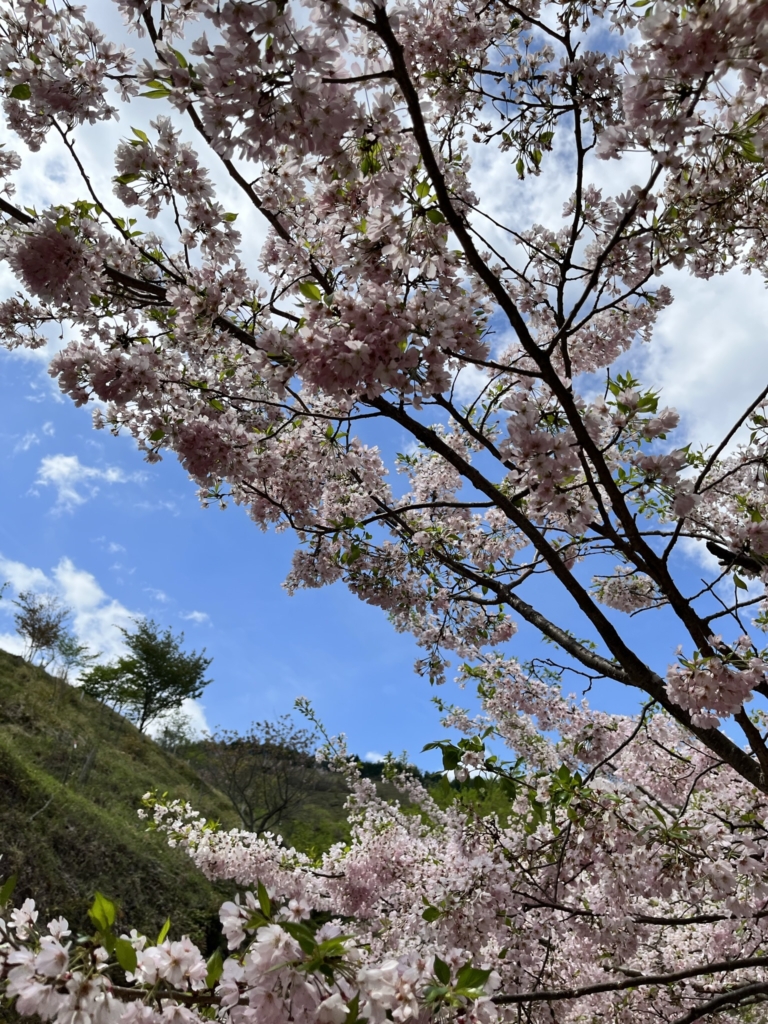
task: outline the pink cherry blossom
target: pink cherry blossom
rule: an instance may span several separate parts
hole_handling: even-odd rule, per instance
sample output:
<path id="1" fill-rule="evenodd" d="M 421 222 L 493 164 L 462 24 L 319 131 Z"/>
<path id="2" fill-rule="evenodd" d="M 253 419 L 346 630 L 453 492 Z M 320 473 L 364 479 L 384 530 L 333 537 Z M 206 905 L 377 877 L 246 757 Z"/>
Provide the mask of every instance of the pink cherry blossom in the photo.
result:
<path id="1" fill-rule="evenodd" d="M 422 647 L 416 671 L 441 684 L 449 670 L 479 689 L 480 715 L 439 702 L 461 739 L 441 742 L 446 766 L 475 786 L 494 778 L 507 796 L 509 815 L 484 815 L 464 797 L 445 808 L 407 771 L 397 779 L 404 806 L 386 802 L 340 753 L 332 765 L 349 779 L 350 843 L 313 860 L 272 837 L 214 831 L 182 803 L 152 805 L 149 818 L 205 872 L 244 890 L 220 909 L 230 953 L 212 987 L 204 956 L 182 935 L 157 944 L 128 932 L 137 960 L 128 997 L 117 983 L 110 936 L 96 937 L 86 951 L 65 946 L 66 925 L 40 933 L 32 900 L 2 912 L 2 982 L 20 1010 L 71 1024 L 191 1024 L 212 1002 L 231 1024 L 336 1024 L 353 1010 L 372 1023 L 439 1020 L 657 1024 L 758 1013 L 765 996 L 766 720 L 766 611 L 768 392 L 757 383 L 732 431 L 703 450 L 693 445 L 678 414 L 635 368 L 673 294 L 660 277 L 673 267 L 704 279 L 735 269 L 767 277 L 768 2 L 755 0 L 492 4 L 435 0 L 392 3 L 119 1 L 127 26 L 141 35 L 141 59 L 73 7 L 11 0 L 0 9 L 0 65 L 6 126 L 25 142 L 29 160 L 55 141 L 83 182 L 68 204 L 21 210 L 3 198 L 0 251 L 21 289 L 0 303 L 0 336 L 7 347 L 41 347 L 52 324 L 72 328 L 49 370 L 76 405 L 93 404 L 95 426 L 130 434 L 150 464 L 172 453 L 197 485 L 202 504 L 237 502 L 260 528 L 292 529 L 298 545 L 286 583 L 289 591 L 341 581 Z M 101 194 L 77 144 L 93 125 L 118 118 L 125 127 L 112 161 L 113 194 Z M 598 712 L 563 688 L 568 680 L 641 696 L 642 712 L 634 717 Z M 644 639 L 659 622 L 680 647 L 677 664 L 656 666 Z M 549 644 L 525 667 L 513 657 L 520 620 Z M 714 561 L 692 592 L 683 544 L 705 545 Z M 0 153 L 2 196 L 11 197 L 20 159 Z M 549 214 L 554 179 L 567 179 L 566 202 Z M 131 102 L 141 93 L 159 106 L 151 121 Z"/>

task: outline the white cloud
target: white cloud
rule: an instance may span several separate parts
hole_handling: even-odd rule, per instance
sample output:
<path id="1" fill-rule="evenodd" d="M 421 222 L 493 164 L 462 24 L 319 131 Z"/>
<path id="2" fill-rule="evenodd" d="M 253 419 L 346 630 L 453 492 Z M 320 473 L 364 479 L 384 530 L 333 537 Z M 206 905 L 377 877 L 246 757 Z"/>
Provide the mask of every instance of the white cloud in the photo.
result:
<path id="1" fill-rule="evenodd" d="M 162 603 L 167 603 L 169 599 L 168 595 L 163 591 L 159 589 L 149 587 L 145 587 L 144 590 L 151 595 L 153 600 Z"/>
<path id="2" fill-rule="evenodd" d="M 737 271 L 704 282 L 682 272 L 667 273 L 664 280 L 672 289 L 676 299 L 660 316 L 654 340 L 641 354 L 643 384 L 662 388 L 662 403 L 676 408 L 682 415 L 687 436 L 682 443 L 692 439 L 697 443 L 714 443 L 724 436 L 768 381 L 768 348 L 765 325 L 768 321 L 768 291 L 759 275 L 746 276 Z"/>
<path id="3" fill-rule="evenodd" d="M 491 378 L 485 369 L 469 365 L 464 365 L 455 376 L 453 388 L 455 399 L 460 403 L 469 403 L 475 401 L 489 382 Z"/>
<path id="4" fill-rule="evenodd" d="M 698 562 L 705 574 L 710 578 L 717 575 L 719 567 L 719 562 L 717 558 L 709 552 L 704 542 L 688 537 L 681 537 L 678 542 L 677 547 L 683 554 L 692 560 Z"/>
<path id="5" fill-rule="evenodd" d="M 0 633 L 0 648 L 8 652 L 19 656 L 23 655 L 25 646 L 18 634 L 6 633 Z"/>
<path id="6" fill-rule="evenodd" d="M 180 716 L 186 718 L 190 729 L 196 739 L 211 733 L 211 728 L 206 718 L 204 706 L 199 701 L 186 698 L 177 712 L 172 712 L 151 722 L 147 728 L 147 733 L 152 736 L 160 735 L 166 723 L 172 721 Z"/>
<path id="7" fill-rule="evenodd" d="M 82 464 L 77 456 L 57 455 L 43 457 L 40 465 L 36 481 L 38 485 L 55 487 L 57 494 L 55 508 L 60 511 L 69 511 L 96 495 L 99 489 L 98 482 L 111 484 L 122 483 L 141 478 L 141 474 L 126 475 L 120 468 L 111 466 L 101 469 Z"/>
<path id="8" fill-rule="evenodd" d="M 136 508 L 146 511 L 165 511 L 170 512 L 175 515 L 179 515 L 175 501 L 169 500 L 159 499 L 155 501 L 141 501 L 136 503 Z"/>
<path id="9" fill-rule="evenodd" d="M 124 643 L 120 627 L 129 628 L 137 616 L 118 601 L 109 597 L 103 590 L 94 576 L 86 571 L 78 569 L 69 558 L 62 558 L 49 575 L 38 569 L 0 556 L 0 579 L 8 580 L 14 593 L 29 590 L 57 596 L 63 605 L 71 610 L 73 631 L 80 641 L 87 644 L 94 652 L 100 651 L 105 661 L 124 653 Z M 22 647 L 18 637 L 11 634 L 2 634 L 0 638 L 0 646 L 19 654 Z M 0 609 L 10 613 L 13 609 L 11 601 L 4 599 L 0 604 Z"/>
<path id="10" fill-rule="evenodd" d="M 32 446 L 40 443 L 40 440 L 36 433 L 32 432 L 27 432 L 17 443 L 14 448 L 14 453 L 24 452 L 29 450 Z"/>
<path id="11" fill-rule="evenodd" d="M 385 761 L 385 756 L 375 751 L 370 751 L 365 754 L 364 760 L 367 762 L 378 763 Z"/>
<path id="12" fill-rule="evenodd" d="M 206 624 L 210 623 L 210 617 L 207 613 L 195 610 L 187 613 L 181 613 L 180 617 L 185 620 L 194 622 L 196 624 Z"/>
<path id="13" fill-rule="evenodd" d="M 43 424 L 42 430 L 45 435 L 51 437 L 55 435 L 55 428 L 52 422 L 48 421 Z"/>
<path id="14" fill-rule="evenodd" d="M 109 553 L 113 553 L 124 552 L 126 550 L 124 546 L 115 542 L 110 542 L 107 549 Z"/>
<path id="15" fill-rule="evenodd" d="M 29 590 L 48 592 L 53 589 L 53 583 L 42 570 L 28 566 L 23 563 L 10 560 L 0 556 L 0 579 L 9 583 L 12 590 L 16 593 Z"/>
<path id="16" fill-rule="evenodd" d="M 72 609 L 74 630 L 78 637 L 93 649 L 101 652 L 104 659 L 109 660 L 124 652 L 124 642 L 120 628 L 130 628 L 138 616 L 117 600 L 109 597 L 102 589 L 93 575 L 83 570 L 78 570 L 69 558 L 63 558 L 53 571 L 53 577 L 64 604 Z"/>

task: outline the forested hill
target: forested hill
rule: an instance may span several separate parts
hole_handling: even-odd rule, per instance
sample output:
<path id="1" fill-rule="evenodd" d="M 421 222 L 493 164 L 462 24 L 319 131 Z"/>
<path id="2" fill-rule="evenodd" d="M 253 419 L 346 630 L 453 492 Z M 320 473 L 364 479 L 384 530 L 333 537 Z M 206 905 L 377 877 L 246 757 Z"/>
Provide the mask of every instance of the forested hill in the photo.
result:
<path id="1" fill-rule="evenodd" d="M 43 914 L 63 914 L 76 928 L 86 929 L 86 910 L 97 888 L 118 901 L 125 922 L 155 934 L 170 913 L 175 934 L 188 933 L 204 947 L 218 942 L 217 907 L 232 890 L 213 887 L 181 852 L 170 849 L 159 835 L 147 833 L 136 813 L 144 793 L 153 788 L 191 801 L 205 815 L 233 827 L 239 820 L 228 800 L 205 783 L 190 766 L 163 749 L 119 715 L 77 689 L 60 682 L 16 656 L 0 651 L 0 878 L 17 874 L 17 897 L 34 896 Z"/>

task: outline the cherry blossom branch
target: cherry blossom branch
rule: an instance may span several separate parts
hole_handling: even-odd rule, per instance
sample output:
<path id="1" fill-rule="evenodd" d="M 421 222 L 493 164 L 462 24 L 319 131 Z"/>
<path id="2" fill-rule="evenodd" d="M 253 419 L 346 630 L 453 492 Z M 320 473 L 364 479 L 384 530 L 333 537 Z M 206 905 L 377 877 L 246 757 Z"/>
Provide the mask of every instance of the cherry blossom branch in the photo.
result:
<path id="1" fill-rule="evenodd" d="M 15 220 L 28 226 L 36 222 L 34 217 L 20 210 L 2 197 L 0 197 L 0 209 Z"/>
<path id="2" fill-rule="evenodd" d="M 440 210 L 462 246 L 470 266 L 486 286 L 507 317 L 526 351 L 540 367 L 543 378 L 562 406 L 580 445 L 595 466 L 600 482 L 610 497 L 612 506 L 648 571 L 664 590 L 670 604 L 701 650 L 708 651 L 708 633 L 704 624 L 686 601 L 674 583 L 665 563 L 644 541 L 617 485 L 597 446 L 587 430 L 573 400 L 570 386 L 563 383 L 532 339 L 524 319 L 499 280 L 477 251 L 462 217 L 456 212 L 444 177 L 437 163 L 422 114 L 419 97 L 408 72 L 403 49 L 393 32 L 385 7 L 377 6 L 375 10 L 376 31 L 389 52 L 393 65 L 395 79 L 405 99 L 422 159 L 434 187 Z M 600 268 L 632 218 L 641 202 L 649 193 L 662 171 L 662 165 L 657 163 L 647 181 L 625 213 L 611 240 L 598 261 Z M 583 295 L 593 288 L 600 270 L 596 267 L 592 274 L 593 282 Z M 578 301 L 574 306 L 564 330 L 572 321 L 579 307 Z M 556 574 L 556 566 L 549 562 Z"/>
<path id="3" fill-rule="evenodd" d="M 431 428 L 423 426 L 401 407 L 396 407 L 382 398 L 366 397 L 365 402 L 408 429 L 411 434 L 457 469 L 477 490 L 491 498 L 531 542 L 596 629 L 618 662 L 618 667 L 585 649 L 526 602 L 510 593 L 508 598 L 510 605 L 531 623 L 588 667 L 597 669 L 610 677 L 643 690 L 675 718 L 687 727 L 713 752 L 761 790 L 768 788 L 768 784 L 758 764 L 725 735 L 717 730 L 697 727 L 692 723 L 690 715 L 670 699 L 663 680 L 638 658 L 626 645 L 613 625 L 598 608 L 541 534 L 516 506 L 478 471 L 442 440 Z"/>
<path id="4" fill-rule="evenodd" d="M 768 386 L 766 386 L 739 417 L 710 455 L 704 467 L 696 479 L 694 490 L 698 491 L 720 456 L 734 436 L 749 417 L 768 397 Z"/>
<path id="5" fill-rule="evenodd" d="M 668 985 L 694 977 L 723 973 L 730 973 L 747 968 L 768 966 L 768 956 L 758 956 L 729 961 L 725 960 L 666 974 L 652 975 L 635 975 L 622 981 L 599 983 L 575 988 L 546 991 L 496 995 L 492 997 L 493 1001 L 501 1005 L 511 1005 L 529 1002 L 552 1002 L 576 999 L 605 992 L 614 992 L 643 987 Z M 768 991 L 768 982 L 760 983 L 760 990 Z"/>
<path id="6" fill-rule="evenodd" d="M 759 1000 L 751 998 L 768 993 L 768 982 L 750 984 L 728 992 L 722 993 L 706 1003 L 693 1009 L 683 1016 L 676 1019 L 672 1024 L 691 1024 L 725 1007 L 743 1004 L 748 1005 Z"/>

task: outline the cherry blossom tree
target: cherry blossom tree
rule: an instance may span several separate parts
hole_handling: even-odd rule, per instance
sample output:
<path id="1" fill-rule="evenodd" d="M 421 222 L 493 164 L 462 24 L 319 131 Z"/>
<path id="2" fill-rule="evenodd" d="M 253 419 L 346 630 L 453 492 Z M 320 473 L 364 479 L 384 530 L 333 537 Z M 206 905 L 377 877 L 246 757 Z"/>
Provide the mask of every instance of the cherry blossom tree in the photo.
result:
<path id="1" fill-rule="evenodd" d="M 8 987 L 22 1013 L 185 1020 L 213 1004 L 234 1021 L 449 1018 L 545 1021 L 757 1020 L 766 994 L 764 845 L 768 823 L 768 749 L 764 734 L 766 596 L 768 387 L 745 398 L 743 413 L 712 449 L 697 449 L 678 429 L 679 416 L 620 362 L 633 345 L 651 341 L 657 316 L 673 299 L 659 275 L 674 267 L 706 279 L 734 268 L 765 275 L 768 4 L 761 0 L 594 0 L 590 3 L 490 0 L 243 2 L 120 0 L 147 58 L 108 40 L 79 8 L 6 0 L 0 9 L 0 61 L 6 123 L 33 154 L 56 139 L 81 174 L 82 193 L 68 205 L 22 210 L 10 201 L 20 157 L 3 151 L 2 253 L 24 290 L 0 305 L 0 325 L 7 346 L 42 346 L 50 325 L 70 324 L 70 340 L 50 364 L 63 392 L 81 406 L 95 399 L 95 425 L 132 433 L 150 463 L 173 451 L 199 486 L 203 503 L 237 501 L 261 527 L 291 528 L 299 540 L 288 588 L 315 587 L 341 580 L 424 647 L 419 669 L 439 683 L 453 657 L 484 700 L 482 721 L 450 708 L 446 720 L 467 733 L 461 743 L 441 742 L 446 767 L 498 774 L 511 793 L 510 824 L 437 809 L 414 781 L 402 780 L 424 815 L 406 816 L 351 777 L 354 843 L 314 864 L 273 841 L 206 829 L 185 809 L 160 806 L 152 813 L 212 876 L 229 877 L 257 893 L 222 910 L 233 957 L 206 970 L 190 944 L 117 937 L 108 907 L 94 910 L 99 944 L 68 960 L 60 921 L 39 936 L 32 907 L 14 910 L 6 928 Z M 558 229 L 526 222 L 521 203 L 500 214 L 476 167 L 491 152 L 498 172 L 532 195 L 555 160 L 573 183 Z M 140 96 L 158 101 L 159 115 L 117 145 L 113 194 L 101 194 L 76 138 Z M 603 715 L 562 696 L 558 682 L 569 672 L 637 692 L 644 708 L 638 719 Z M 661 671 L 630 637 L 627 615 L 675 623 L 680 659 Z M 555 644 L 558 655 L 524 668 L 506 651 L 520 619 Z M 708 543 L 721 565 L 693 592 L 677 556 L 683 541 Z M 248 261 L 236 221 L 243 210 L 264 220 L 267 236 L 257 261 Z M 217 200 L 214 175 L 227 175 L 241 206 L 230 212 Z M 503 766 L 484 745 L 496 733 L 522 760 Z M 119 986 L 110 972 L 112 951 L 138 987 Z M 625 186 L 597 187 L 608 167 Z"/>

